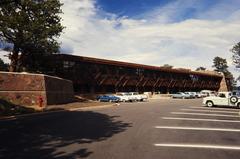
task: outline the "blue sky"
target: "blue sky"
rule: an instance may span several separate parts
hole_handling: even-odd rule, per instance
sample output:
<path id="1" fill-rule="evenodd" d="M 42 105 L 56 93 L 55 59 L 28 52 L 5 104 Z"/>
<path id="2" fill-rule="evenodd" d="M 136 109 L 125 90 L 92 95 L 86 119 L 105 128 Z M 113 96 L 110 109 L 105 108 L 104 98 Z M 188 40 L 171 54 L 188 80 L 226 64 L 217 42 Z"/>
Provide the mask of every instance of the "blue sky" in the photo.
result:
<path id="1" fill-rule="evenodd" d="M 166 64 L 172 65 L 176 68 L 188 68 L 193 69 L 202 66 L 212 70 L 212 58 L 219 56 L 227 59 L 230 69 L 236 77 L 239 76 L 239 72 L 233 67 L 230 50 L 234 44 L 240 41 L 240 0 L 59 0 L 64 4 L 62 7 L 64 14 L 61 15 L 63 19 L 62 23 L 66 28 L 59 40 L 61 43 L 61 52 L 63 53 L 109 59 L 159 66 Z M 2 51 L 1 58 L 4 53 Z"/>
<path id="2" fill-rule="evenodd" d="M 173 11 L 171 12 L 179 11 L 172 18 L 173 22 L 177 22 L 189 19 L 202 19 L 209 18 L 213 19 L 224 18 L 221 16 L 229 16 L 234 11 L 238 10 L 239 8 L 239 4 L 240 4 L 238 0 L 181 0 L 183 1 L 175 0 L 97 0 L 95 5 L 100 9 L 106 12 L 115 14 L 117 17 L 121 17 L 125 16 L 129 18 L 136 19 L 146 18 L 144 13 L 152 12 L 150 11 L 166 8 L 164 11 L 168 10 L 168 12 Z M 219 5 L 223 5 L 222 6 L 225 11 L 219 11 L 219 15 L 212 15 L 208 17 L 202 17 L 200 14 L 204 12 L 207 12 L 213 8 Z M 178 4 L 178 6 L 173 6 L 174 2 Z M 226 8 L 223 7 L 226 6 Z"/>
<path id="3" fill-rule="evenodd" d="M 134 19 L 144 18 L 140 16 L 142 15 L 146 12 L 163 7 L 172 3 L 176 2 L 176 0 L 97 0 L 97 1 L 96 5 L 101 9 L 107 12 L 113 13 L 120 17 L 122 16 L 126 16 L 130 18 L 136 18 Z M 176 17 L 180 18 L 177 20 L 185 20 L 191 18 L 199 18 L 197 17 L 196 17 L 195 13 L 201 11 L 205 11 L 217 4 L 221 0 L 204 0 L 192 1 L 190 2 L 195 4 L 196 5 L 189 7 L 183 9 L 181 15 L 176 15 Z M 168 10 L 172 10 L 170 6 Z M 176 9 L 174 8 L 172 8 L 172 9 Z M 187 1 L 189 0 L 184 0 Z"/>
<path id="4" fill-rule="evenodd" d="M 105 11 L 108 12 L 113 13 L 119 16 L 127 16 L 133 18 L 139 17 L 138 16 L 138 15 L 153 9 L 157 7 L 166 5 L 166 4 L 171 2 L 175 0 L 98 0 L 97 3 L 98 7 L 99 7 Z"/>

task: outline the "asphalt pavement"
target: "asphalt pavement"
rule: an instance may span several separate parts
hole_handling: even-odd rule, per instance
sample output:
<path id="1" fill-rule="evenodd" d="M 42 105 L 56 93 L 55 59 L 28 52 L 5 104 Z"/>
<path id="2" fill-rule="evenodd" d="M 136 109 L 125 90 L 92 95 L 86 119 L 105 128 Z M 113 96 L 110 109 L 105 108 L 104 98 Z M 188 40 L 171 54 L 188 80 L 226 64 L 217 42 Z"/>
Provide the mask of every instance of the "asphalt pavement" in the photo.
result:
<path id="1" fill-rule="evenodd" d="M 0 121 L 0 158 L 8 159 L 28 159 L 26 158 L 41 159 L 49 158 L 60 159 L 86 158 L 93 159 L 194 159 L 240 159 L 240 122 L 239 109 L 229 108 L 209 108 L 201 106 L 202 99 L 190 99 L 186 100 L 176 99 L 155 99 L 148 102 L 128 103 L 122 103 L 118 106 L 93 110 L 81 111 L 70 111 L 23 117 L 15 120 L 4 121 Z"/>

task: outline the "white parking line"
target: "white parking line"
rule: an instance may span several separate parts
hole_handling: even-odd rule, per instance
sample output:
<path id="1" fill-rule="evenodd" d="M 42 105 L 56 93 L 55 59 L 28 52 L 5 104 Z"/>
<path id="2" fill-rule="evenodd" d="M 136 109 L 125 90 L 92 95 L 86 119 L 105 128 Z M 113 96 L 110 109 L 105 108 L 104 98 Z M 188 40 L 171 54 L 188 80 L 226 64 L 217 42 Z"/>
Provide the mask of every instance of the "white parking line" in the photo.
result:
<path id="1" fill-rule="evenodd" d="M 154 144 L 154 146 L 161 147 L 170 147 L 185 148 L 196 148 L 211 149 L 219 149 L 234 150 L 240 150 L 240 146 L 232 146 L 218 145 L 214 145 L 198 144 L 171 144 L 163 143 L 161 144 Z"/>
<path id="2" fill-rule="evenodd" d="M 240 121 L 238 120 L 227 120 L 213 119 L 205 119 L 191 118 L 184 118 L 170 117 L 162 117 L 162 119 L 169 120 L 177 120 L 192 121 L 199 121 L 214 122 L 219 122 L 234 123 L 240 123 Z"/>
<path id="3" fill-rule="evenodd" d="M 214 114 L 200 113 L 193 113 L 179 112 L 171 112 L 171 114 L 182 115 L 191 115 L 206 116 L 212 116 L 227 117 L 235 117 L 240 118 L 240 116 L 238 115 L 230 115 L 218 114 Z"/>
<path id="4" fill-rule="evenodd" d="M 201 109 L 206 109 L 210 110 L 208 109 L 213 110 L 226 110 L 239 112 L 240 110 L 236 109 L 231 108 L 233 107 L 229 108 L 225 108 L 217 107 L 219 108 L 213 107 L 202 107 L 204 106 L 200 107 L 201 106 L 197 107 L 199 106 L 191 106 L 188 108 Z"/>
<path id="5" fill-rule="evenodd" d="M 215 110 L 205 110 L 191 109 L 182 109 L 180 110 L 187 111 L 200 112 L 212 112 L 225 113 L 233 114 L 237 114 L 240 112 L 234 111 L 229 111 Z"/>
<path id="6" fill-rule="evenodd" d="M 218 128 L 214 128 L 198 127 L 180 127 L 164 126 L 155 126 L 155 128 L 160 129 L 166 129 L 181 130 L 192 130 L 207 131 L 217 131 L 232 132 L 240 132 L 240 129 L 230 129 Z"/>

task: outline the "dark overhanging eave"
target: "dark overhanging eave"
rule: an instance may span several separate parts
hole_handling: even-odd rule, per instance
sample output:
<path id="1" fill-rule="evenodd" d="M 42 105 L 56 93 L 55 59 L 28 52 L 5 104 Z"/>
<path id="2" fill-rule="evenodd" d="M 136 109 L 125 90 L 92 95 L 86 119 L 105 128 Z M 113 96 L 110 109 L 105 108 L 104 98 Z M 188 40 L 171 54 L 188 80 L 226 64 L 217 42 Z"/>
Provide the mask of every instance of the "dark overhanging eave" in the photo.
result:
<path id="1" fill-rule="evenodd" d="M 126 62 L 111 60 L 96 58 L 90 57 L 80 56 L 65 54 L 55 54 L 54 56 L 62 57 L 63 58 L 67 60 L 77 61 L 81 60 L 80 61 L 92 63 L 102 64 L 115 66 L 126 67 L 135 68 L 139 68 L 149 70 L 153 70 L 165 72 L 174 73 L 188 74 L 205 76 L 216 77 L 222 78 L 223 76 L 221 74 L 217 74 L 209 73 L 205 72 L 193 71 L 189 69 L 178 69 L 166 68 L 155 66 L 146 65 L 142 64 L 138 64 L 134 63 Z"/>

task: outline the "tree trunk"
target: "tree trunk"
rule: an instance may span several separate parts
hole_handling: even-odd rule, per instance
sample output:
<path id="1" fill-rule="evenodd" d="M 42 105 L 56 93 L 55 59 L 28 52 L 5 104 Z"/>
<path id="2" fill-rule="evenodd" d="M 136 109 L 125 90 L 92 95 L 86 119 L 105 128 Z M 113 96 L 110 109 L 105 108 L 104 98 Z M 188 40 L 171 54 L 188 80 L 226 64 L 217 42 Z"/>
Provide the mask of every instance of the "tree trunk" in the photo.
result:
<path id="1" fill-rule="evenodd" d="M 18 70 L 18 64 L 19 60 L 18 62 L 19 56 L 19 48 L 15 46 L 14 47 L 12 54 L 10 56 L 11 64 L 10 62 L 9 72 L 17 72 Z"/>

